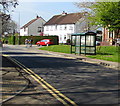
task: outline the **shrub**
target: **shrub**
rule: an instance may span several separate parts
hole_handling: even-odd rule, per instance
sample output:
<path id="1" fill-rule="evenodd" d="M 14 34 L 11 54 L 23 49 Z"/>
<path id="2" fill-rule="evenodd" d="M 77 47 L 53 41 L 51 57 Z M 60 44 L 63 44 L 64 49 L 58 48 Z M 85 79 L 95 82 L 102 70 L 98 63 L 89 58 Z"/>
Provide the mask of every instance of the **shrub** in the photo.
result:
<path id="1" fill-rule="evenodd" d="M 36 44 L 36 42 L 41 40 L 44 39 L 52 39 L 55 45 L 58 45 L 58 36 L 14 36 L 12 35 L 8 37 L 8 40 L 9 44 L 25 44 L 25 39 L 31 39 L 32 37 L 33 41 L 33 44 Z"/>

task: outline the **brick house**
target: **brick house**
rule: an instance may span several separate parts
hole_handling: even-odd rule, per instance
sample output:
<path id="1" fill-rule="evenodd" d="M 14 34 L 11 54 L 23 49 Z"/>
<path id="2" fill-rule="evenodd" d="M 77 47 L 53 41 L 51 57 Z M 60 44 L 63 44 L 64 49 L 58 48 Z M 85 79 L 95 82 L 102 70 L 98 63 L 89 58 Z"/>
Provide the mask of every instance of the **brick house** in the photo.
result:
<path id="1" fill-rule="evenodd" d="M 114 45 L 115 44 L 115 40 L 118 38 L 120 38 L 120 30 L 114 31 L 109 31 L 109 29 L 105 28 L 103 28 L 102 33 L 103 31 L 102 37 L 102 41 L 101 45 Z"/>

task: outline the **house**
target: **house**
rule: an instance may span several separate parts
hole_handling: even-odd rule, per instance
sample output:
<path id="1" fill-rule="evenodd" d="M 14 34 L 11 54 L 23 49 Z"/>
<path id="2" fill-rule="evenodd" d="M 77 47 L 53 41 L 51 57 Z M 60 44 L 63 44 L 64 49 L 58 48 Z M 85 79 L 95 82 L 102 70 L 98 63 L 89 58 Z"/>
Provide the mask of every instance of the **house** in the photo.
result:
<path id="1" fill-rule="evenodd" d="M 59 43 L 66 43 L 68 39 L 71 39 L 71 34 L 74 33 L 82 33 L 88 31 L 88 29 L 91 29 L 88 26 L 89 23 L 88 22 L 85 17 L 86 17 L 87 13 L 83 12 L 85 13 L 72 13 L 68 14 L 63 11 L 63 13 L 62 14 L 53 16 L 49 21 L 44 24 L 44 35 L 46 36 L 55 35 L 59 36 Z"/>
<path id="2" fill-rule="evenodd" d="M 41 17 L 37 16 L 36 18 L 28 22 L 28 23 L 21 27 L 20 32 L 20 36 L 30 36 L 31 35 L 36 36 L 40 36 L 41 35 L 42 37 L 43 33 L 43 25 L 47 22 Z"/>
<path id="3" fill-rule="evenodd" d="M 112 31 L 108 30 L 110 29 L 104 28 L 103 27 L 103 31 L 101 32 L 103 32 L 102 37 L 102 41 L 101 45 L 114 45 L 117 38 L 120 38 L 120 30 Z"/>

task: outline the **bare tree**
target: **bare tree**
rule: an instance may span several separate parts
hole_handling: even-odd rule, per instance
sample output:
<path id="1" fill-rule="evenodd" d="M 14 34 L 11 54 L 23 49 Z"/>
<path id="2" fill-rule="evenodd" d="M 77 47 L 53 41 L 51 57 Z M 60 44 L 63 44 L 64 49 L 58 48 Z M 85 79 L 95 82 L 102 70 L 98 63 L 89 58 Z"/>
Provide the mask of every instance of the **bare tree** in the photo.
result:
<path id="1" fill-rule="evenodd" d="M 10 8 L 13 8 L 11 7 L 15 8 L 16 8 L 16 7 L 18 4 L 18 0 L 1 0 L 0 3 L 0 8 L 1 6 L 0 11 L 0 37 L 3 33 L 4 34 L 5 31 L 8 31 L 8 24 L 11 19 L 10 16 L 10 14 L 8 14 L 10 10 Z"/>
<path id="2" fill-rule="evenodd" d="M 77 2 L 73 4 L 76 5 L 79 9 L 80 7 L 80 11 L 83 12 L 88 12 L 90 15 L 91 11 L 91 6 L 97 2 Z"/>
<path id="3" fill-rule="evenodd" d="M 0 4 L 2 7 L 3 12 L 5 13 L 6 11 L 9 12 L 9 8 L 12 7 L 16 8 L 16 7 L 18 4 L 18 0 L 1 0 L 0 3 Z"/>
<path id="4" fill-rule="evenodd" d="M 82 32 L 87 31 L 93 31 L 97 30 L 98 26 L 96 25 L 91 24 L 92 22 L 90 19 L 90 17 L 94 17 L 94 12 L 93 14 L 92 8 L 93 4 L 96 4 L 96 2 L 77 2 L 73 4 L 76 5 L 79 9 L 80 7 L 80 12 L 83 13 L 85 13 L 83 18 L 84 18 L 82 22 L 81 23 L 81 27 L 83 28 L 79 28 L 84 31 Z"/>
<path id="5" fill-rule="evenodd" d="M 17 24 L 12 20 L 8 20 L 8 22 L 7 20 L 5 24 L 4 22 L 3 28 L 3 32 L 7 32 L 7 34 L 11 34 L 19 32 L 17 30 Z"/>

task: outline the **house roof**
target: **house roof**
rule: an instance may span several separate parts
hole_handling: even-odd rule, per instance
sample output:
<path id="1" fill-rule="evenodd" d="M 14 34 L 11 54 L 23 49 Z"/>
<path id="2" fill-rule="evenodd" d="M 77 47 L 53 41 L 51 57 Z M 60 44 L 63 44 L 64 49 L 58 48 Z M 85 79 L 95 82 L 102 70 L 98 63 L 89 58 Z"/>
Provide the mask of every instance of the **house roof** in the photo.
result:
<path id="1" fill-rule="evenodd" d="M 29 25 L 33 23 L 37 20 L 41 18 L 42 17 L 38 17 L 38 15 L 36 18 L 28 22 L 28 23 L 21 27 L 21 29 L 24 28 L 28 27 Z"/>
<path id="2" fill-rule="evenodd" d="M 44 24 L 45 25 L 53 25 L 58 24 L 56 25 L 67 24 L 72 24 L 76 23 L 79 19 L 83 17 L 83 13 L 74 13 L 68 14 L 64 13 L 66 14 L 57 15 L 53 16 L 49 21 Z"/>

